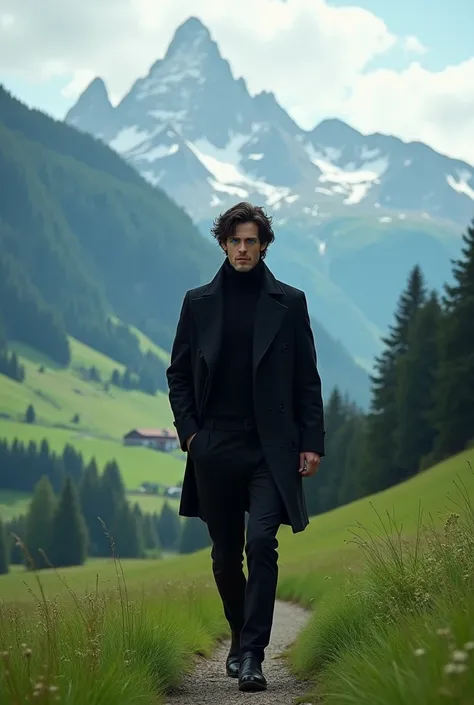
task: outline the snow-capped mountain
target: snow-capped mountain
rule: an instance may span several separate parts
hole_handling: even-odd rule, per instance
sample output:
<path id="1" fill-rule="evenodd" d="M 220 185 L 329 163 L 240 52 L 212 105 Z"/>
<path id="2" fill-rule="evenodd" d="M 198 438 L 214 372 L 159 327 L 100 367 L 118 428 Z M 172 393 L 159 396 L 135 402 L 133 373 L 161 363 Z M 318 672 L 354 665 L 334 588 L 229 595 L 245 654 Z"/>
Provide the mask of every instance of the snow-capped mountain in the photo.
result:
<path id="1" fill-rule="evenodd" d="M 146 77 L 138 79 L 116 108 L 110 104 L 104 83 L 98 78 L 91 83 L 67 116 L 68 122 L 103 139 L 132 163 L 149 180 L 165 189 L 198 220 L 210 218 L 238 198 L 256 199 L 277 212 L 280 224 L 296 216 L 308 220 L 309 227 L 335 214 L 370 213 L 387 218 L 390 211 L 426 213 L 425 217 L 445 219 L 465 224 L 474 210 L 474 169 L 465 163 L 442 156 L 421 143 L 405 143 L 396 138 L 377 134 L 364 136 L 339 120 L 325 120 L 309 133 L 301 130 L 277 102 L 272 93 L 250 96 L 244 80 L 234 78 L 228 63 L 221 55 L 207 28 L 197 18 L 191 18 L 178 28 L 164 57 L 154 63 Z"/>
<path id="2" fill-rule="evenodd" d="M 380 335 L 391 318 L 396 299 L 412 264 L 425 259 L 428 284 L 439 287 L 449 274 L 449 258 L 457 251 L 460 235 L 474 214 L 474 168 L 466 163 L 443 156 L 421 143 L 406 143 L 397 138 L 379 134 L 364 135 L 338 119 L 326 119 L 310 131 L 302 131 L 268 91 L 251 97 L 242 78 L 236 78 L 205 25 L 192 17 L 178 28 L 164 57 L 153 64 L 147 76 L 138 79 L 116 108 L 111 105 L 103 80 L 95 78 L 66 117 L 67 122 L 102 139 L 125 158 L 150 182 L 159 186 L 180 203 L 205 232 L 215 216 L 240 199 L 268 206 L 280 234 L 271 257 L 279 275 L 306 289 L 313 314 L 360 359 L 369 362 L 380 348 Z M 350 283 L 355 260 L 358 268 L 356 281 Z M 384 287 L 383 293 L 373 291 L 376 281 Z M 369 249 L 383 244 L 384 259 L 380 259 L 380 250 Z"/>

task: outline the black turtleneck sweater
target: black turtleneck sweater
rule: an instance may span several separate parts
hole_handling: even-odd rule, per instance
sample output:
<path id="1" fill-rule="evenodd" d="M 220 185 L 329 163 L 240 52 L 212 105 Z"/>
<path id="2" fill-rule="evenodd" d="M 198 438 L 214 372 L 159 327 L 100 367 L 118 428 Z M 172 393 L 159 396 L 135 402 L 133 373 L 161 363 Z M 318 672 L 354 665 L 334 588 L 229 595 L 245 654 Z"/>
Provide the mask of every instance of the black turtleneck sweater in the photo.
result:
<path id="1" fill-rule="evenodd" d="M 224 311 L 221 347 L 207 406 L 206 417 L 216 419 L 242 419 L 254 417 L 252 365 L 254 324 L 257 303 L 261 290 L 264 268 L 262 260 L 250 272 L 237 272 L 226 258 L 223 270 L 224 274 L 223 281 Z"/>

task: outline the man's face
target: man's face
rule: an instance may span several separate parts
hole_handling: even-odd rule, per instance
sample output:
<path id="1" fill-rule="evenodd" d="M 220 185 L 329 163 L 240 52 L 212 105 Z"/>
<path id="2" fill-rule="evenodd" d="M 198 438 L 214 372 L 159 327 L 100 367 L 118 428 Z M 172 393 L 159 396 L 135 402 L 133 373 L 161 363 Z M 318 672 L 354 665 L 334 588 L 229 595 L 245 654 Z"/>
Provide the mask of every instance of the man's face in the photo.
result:
<path id="1" fill-rule="evenodd" d="M 236 226 L 234 235 L 227 240 L 223 247 L 227 254 L 230 263 L 236 271 L 243 272 L 247 272 L 254 268 L 258 263 L 265 246 L 260 244 L 258 227 L 256 223 L 251 222 L 241 223 Z"/>

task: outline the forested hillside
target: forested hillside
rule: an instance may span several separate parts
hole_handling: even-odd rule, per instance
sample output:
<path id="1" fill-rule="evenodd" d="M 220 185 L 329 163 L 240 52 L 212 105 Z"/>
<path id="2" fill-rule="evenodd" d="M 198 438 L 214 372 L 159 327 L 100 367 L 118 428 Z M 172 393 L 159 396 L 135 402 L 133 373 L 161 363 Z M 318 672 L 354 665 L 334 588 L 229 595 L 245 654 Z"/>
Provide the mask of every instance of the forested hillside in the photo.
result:
<path id="1" fill-rule="evenodd" d="M 139 349 L 129 331 L 112 323 L 108 317 L 113 311 L 121 320 L 133 323 L 165 347 L 169 347 L 184 290 L 205 280 L 216 267 L 218 254 L 204 241 L 187 216 L 162 192 L 148 185 L 111 151 L 97 141 L 22 105 L 0 89 L 0 151 L 0 179 L 3 185 L 0 194 L 0 297 L 7 335 L 40 349 L 61 363 L 67 363 L 69 354 L 65 331 L 124 364 L 130 364 Z"/>

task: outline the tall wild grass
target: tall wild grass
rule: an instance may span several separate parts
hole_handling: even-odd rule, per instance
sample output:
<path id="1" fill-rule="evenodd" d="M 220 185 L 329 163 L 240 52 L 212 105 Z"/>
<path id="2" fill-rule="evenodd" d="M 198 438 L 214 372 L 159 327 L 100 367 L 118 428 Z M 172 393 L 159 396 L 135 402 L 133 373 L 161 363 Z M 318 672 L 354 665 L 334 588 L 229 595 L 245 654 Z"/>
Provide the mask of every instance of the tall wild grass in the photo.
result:
<path id="1" fill-rule="evenodd" d="M 420 509 L 415 536 L 407 537 L 393 515 L 376 515 L 375 530 L 357 526 L 352 538 L 362 553 L 365 562 L 361 574 L 348 577 L 338 589 L 331 591 L 315 610 L 311 619 L 291 652 L 293 668 L 298 675 L 315 679 L 312 701 L 335 705 L 424 705 L 452 704 L 465 705 L 474 703 L 474 507 L 464 482 L 458 478 L 451 511 L 440 526 L 431 516 L 425 521 Z"/>
<path id="2" fill-rule="evenodd" d="M 30 605 L 0 604 L 0 705 L 24 705 L 28 703 L 82 705 L 126 705 L 159 703 L 164 695 L 178 686 L 183 676 L 192 667 L 194 654 L 208 655 L 216 640 L 224 631 L 224 622 L 216 600 L 215 591 L 204 585 L 171 583 L 158 586 L 156 594 L 142 593 L 129 594 L 122 566 L 111 540 L 116 572 L 116 587 L 114 592 L 102 592 L 98 576 L 94 590 L 81 595 L 69 587 L 63 577 L 57 572 L 57 579 L 67 587 L 68 598 L 59 600 L 48 598 L 43 588 L 40 573 L 36 571 L 26 547 L 17 538 L 35 576 L 37 589 Z"/>

